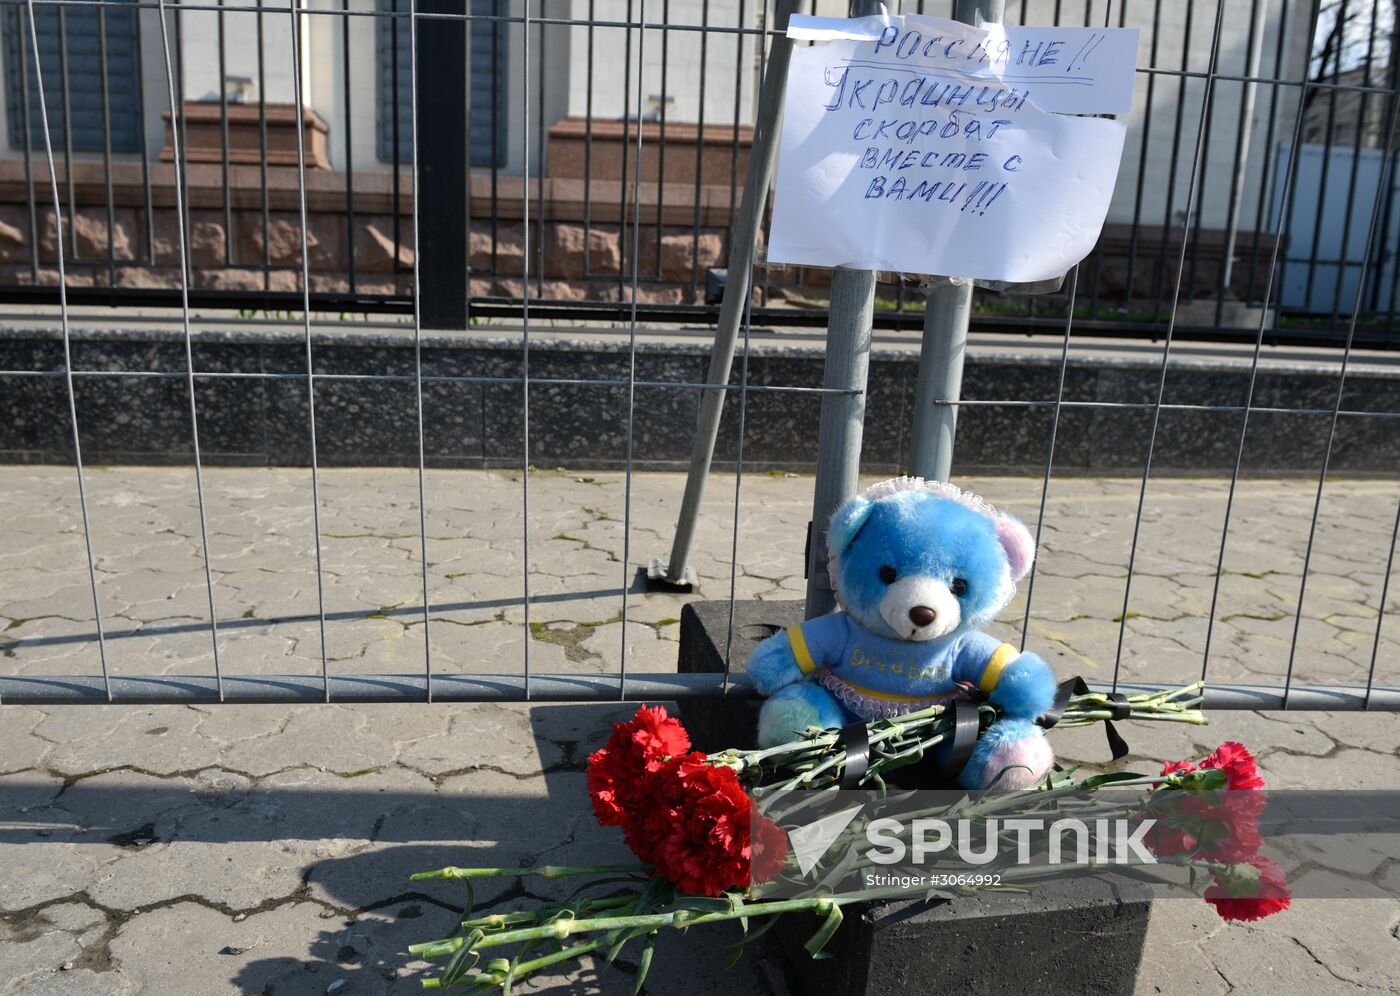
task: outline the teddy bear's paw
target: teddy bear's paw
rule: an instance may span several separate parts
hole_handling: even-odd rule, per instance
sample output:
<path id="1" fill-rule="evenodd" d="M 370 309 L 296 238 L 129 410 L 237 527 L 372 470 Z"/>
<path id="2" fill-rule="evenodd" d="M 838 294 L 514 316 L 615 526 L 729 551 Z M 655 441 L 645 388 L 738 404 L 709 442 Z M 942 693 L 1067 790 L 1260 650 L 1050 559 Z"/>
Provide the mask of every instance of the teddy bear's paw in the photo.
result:
<path id="1" fill-rule="evenodd" d="M 780 632 L 759 644 L 750 655 L 746 668 L 761 694 L 770 695 L 800 679 L 803 675 L 792 650 L 790 640 L 785 632 Z"/>
<path id="2" fill-rule="evenodd" d="M 793 697 L 769 699 L 761 709 L 758 727 L 758 743 L 760 747 L 769 747 L 795 740 L 808 726 L 818 725 L 818 711 L 815 706 L 801 698 Z"/>
<path id="3" fill-rule="evenodd" d="M 959 778 L 959 783 L 965 788 L 1010 791 L 1028 788 L 1038 783 L 1050 769 L 1054 761 L 1054 753 L 1041 729 L 1026 720 L 1003 719 L 986 730 Z"/>
<path id="4" fill-rule="evenodd" d="M 808 727 L 827 728 L 839 728 L 847 722 L 848 718 L 841 706 L 826 690 L 814 684 L 803 683 L 785 687 L 764 703 L 759 715 L 758 740 L 760 746 L 768 747 L 798 739 Z"/>
<path id="5" fill-rule="evenodd" d="M 1054 674 L 1047 664 L 1037 654 L 1026 652 L 1019 655 L 1003 672 L 990 698 L 991 702 L 1002 710 L 1007 716 L 1022 719 L 1034 719 L 1050 708 L 1053 703 L 1056 686 Z"/>

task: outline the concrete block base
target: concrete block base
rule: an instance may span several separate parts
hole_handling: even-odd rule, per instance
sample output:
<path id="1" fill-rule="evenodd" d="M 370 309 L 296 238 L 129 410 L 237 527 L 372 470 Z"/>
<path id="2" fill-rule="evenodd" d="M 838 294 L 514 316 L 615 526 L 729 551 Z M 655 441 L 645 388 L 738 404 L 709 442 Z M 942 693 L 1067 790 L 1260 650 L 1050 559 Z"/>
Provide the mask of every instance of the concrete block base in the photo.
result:
<path id="1" fill-rule="evenodd" d="M 1131 895 L 1106 880 L 1072 879 L 1040 886 L 1031 894 L 986 893 L 941 902 L 904 901 L 869 904 L 850 910 L 827 949 L 833 958 L 814 961 L 802 946 L 821 925 L 816 917 L 788 916 L 773 929 L 792 991 L 818 996 L 887 996 L 898 993 L 969 994 L 1132 994 L 1143 949 L 1151 905 L 1144 889 Z"/>
<path id="2" fill-rule="evenodd" d="M 1217 320 L 1217 301 L 1213 299 L 1185 302 L 1178 305 L 1177 320 L 1179 324 L 1186 325 L 1213 326 L 1257 330 L 1262 321 L 1266 329 L 1276 327 L 1276 310 L 1250 306 L 1234 298 L 1223 301 Z"/>

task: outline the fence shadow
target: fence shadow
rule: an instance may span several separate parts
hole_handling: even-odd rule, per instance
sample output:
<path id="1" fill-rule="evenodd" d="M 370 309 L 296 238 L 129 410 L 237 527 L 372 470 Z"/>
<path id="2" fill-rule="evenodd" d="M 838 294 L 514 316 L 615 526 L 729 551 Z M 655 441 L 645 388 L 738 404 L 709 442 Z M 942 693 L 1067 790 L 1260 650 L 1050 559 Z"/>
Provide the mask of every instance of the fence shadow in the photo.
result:
<path id="1" fill-rule="evenodd" d="M 238 992 L 262 994 L 323 994 L 339 979 L 348 983 L 336 992 L 418 993 L 426 969 L 407 953 L 409 943 L 448 935 L 459 918 L 466 890 L 458 881 L 409 882 L 411 873 L 454 865 L 521 867 L 536 863 L 617 863 L 631 860 L 619 835 L 594 823 L 582 775 L 586 756 L 610 724 L 635 709 L 631 703 L 537 708 L 530 711 L 531 736 L 541 757 L 564 757 L 516 793 L 510 787 L 517 776 L 490 768 L 440 786 L 414 776 L 422 787 L 390 788 L 372 775 L 346 778 L 344 786 L 298 786 L 287 773 L 251 785 L 213 769 L 196 782 L 183 777 L 123 784 L 119 778 L 80 779 L 53 796 L 52 783 L 10 781 L 0 803 L 0 843 L 74 843 L 104 853 L 118 847 L 137 859 L 135 875 L 191 876 L 191 891 L 230 916 L 239 912 L 278 955 L 242 963 L 230 978 Z M 248 909 L 221 893 L 230 879 L 217 866 L 246 860 L 250 878 L 278 864 L 300 876 L 301 888 Z M 625 957 L 620 970 L 586 968 L 566 985 L 541 984 L 535 992 L 631 992 Z M 527 896 L 522 879 L 508 876 L 478 883 L 477 909 Z M 282 917 L 296 923 L 325 921 L 300 953 Z M 527 887 L 535 895 L 563 897 L 574 883 L 535 881 Z M 232 946 L 221 953 L 239 956 L 242 941 L 211 938 L 210 943 Z M 463 738 L 463 761 L 471 762 L 471 741 Z M 149 852 L 150 868 L 140 864 L 140 853 Z M 214 869 L 207 882 L 199 868 Z"/>
<path id="2" fill-rule="evenodd" d="M 322 618 L 327 622 L 403 617 L 420 620 L 424 612 L 421 604 L 382 608 L 330 611 L 323 614 L 307 613 L 266 617 L 245 617 L 220 619 L 217 626 L 219 633 L 287 624 L 316 623 Z M 209 632 L 211 626 L 205 621 L 124 628 L 105 628 L 101 635 L 105 640 Z M 94 629 L 80 633 L 28 638 L 0 643 L 0 653 L 24 648 L 87 643 L 98 639 L 98 632 Z M 430 614 L 516 607 L 524 603 L 523 595 L 516 597 L 449 602 L 434 602 L 429 605 Z M 531 594 L 530 604 L 545 604 L 605 598 L 622 598 L 623 588 L 606 588 L 554 593 Z M 633 584 L 629 591 L 632 595 L 645 591 L 644 579 Z"/>

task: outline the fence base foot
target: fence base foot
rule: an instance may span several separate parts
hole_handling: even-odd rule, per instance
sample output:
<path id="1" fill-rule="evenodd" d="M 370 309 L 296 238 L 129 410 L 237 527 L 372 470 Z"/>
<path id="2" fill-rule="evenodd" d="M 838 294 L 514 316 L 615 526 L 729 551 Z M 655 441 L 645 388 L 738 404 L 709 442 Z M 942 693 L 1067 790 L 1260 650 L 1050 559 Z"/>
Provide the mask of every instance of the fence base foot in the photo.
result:
<path id="1" fill-rule="evenodd" d="M 698 589 L 698 577 L 692 566 L 686 566 L 678 577 L 672 575 L 666 560 L 660 557 L 654 557 L 649 560 L 645 575 L 645 586 L 647 591 L 673 591 L 690 592 Z"/>

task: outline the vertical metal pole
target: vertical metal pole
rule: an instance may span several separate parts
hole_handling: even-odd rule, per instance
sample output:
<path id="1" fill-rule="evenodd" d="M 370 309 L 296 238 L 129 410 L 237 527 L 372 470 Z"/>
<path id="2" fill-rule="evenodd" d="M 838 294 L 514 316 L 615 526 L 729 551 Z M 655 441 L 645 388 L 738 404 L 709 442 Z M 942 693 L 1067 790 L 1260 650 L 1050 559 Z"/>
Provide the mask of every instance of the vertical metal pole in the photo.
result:
<path id="1" fill-rule="evenodd" d="M 806 619 L 825 614 L 835 609 L 835 595 L 827 567 L 827 527 L 833 512 L 857 490 L 876 280 L 874 271 L 841 268 L 833 271 L 823 385 L 827 390 L 843 392 L 822 394 L 805 611 Z"/>
<path id="2" fill-rule="evenodd" d="M 418 56 L 414 84 L 418 93 L 431 94 L 433 113 L 424 115 L 413 138 L 417 149 L 418 185 L 414 192 L 421 256 L 415 258 L 422 328 L 465 330 L 467 323 L 467 296 L 466 292 L 468 209 L 464 164 L 469 162 L 467 131 L 466 62 L 466 21 L 430 19 L 418 42 Z M 416 6 L 419 13 L 467 14 L 467 0 L 423 0 Z"/>
<path id="3" fill-rule="evenodd" d="M 1241 119 L 1244 123 L 1237 155 L 1231 191 L 1243 190 L 1245 184 L 1251 131 L 1258 83 L 1245 83 L 1241 112 Z M 1222 287 L 1226 299 L 1232 298 L 1230 290 L 1241 208 L 1242 197 L 1232 198 L 1227 223 L 1227 237 L 1224 249 Z M 1260 64 L 1267 11 L 1266 7 L 1254 20 L 1244 75 L 1255 75 Z M 1279 24 L 1280 33 L 1284 30 L 1284 25 Z M 1260 223 L 1256 218 L 1256 229 Z"/>
<path id="4" fill-rule="evenodd" d="M 80 429 L 75 394 L 69 314 L 66 292 L 67 286 L 63 248 L 63 219 L 48 109 L 43 80 L 43 65 L 33 0 L 28 0 L 26 7 L 28 34 L 34 63 L 39 128 L 43 137 L 53 209 L 53 227 L 58 294 L 64 361 L 64 374 L 87 566 L 105 697 L 108 702 L 113 701 L 112 689 L 92 542 L 91 518 L 87 500 Z M 26 93 L 25 114 L 25 150 L 34 142 L 28 115 L 29 106 Z M 33 225 L 34 211 L 33 188 L 29 185 L 31 231 L 38 235 L 38 228 Z M 34 240 L 36 269 L 38 238 Z"/>
<path id="5" fill-rule="evenodd" d="M 823 385 L 829 392 L 822 395 L 817 465 L 810 539 L 805 614 L 808 619 L 831 612 L 837 604 L 827 566 L 827 528 L 832 514 L 857 489 L 863 428 L 876 280 L 874 271 L 838 268 L 832 274 Z M 854 17 L 881 13 L 882 4 L 876 0 L 851 0 L 850 14 Z"/>
<path id="6" fill-rule="evenodd" d="M 413 277 L 415 384 L 415 410 L 418 448 L 418 488 L 421 582 L 423 598 L 423 633 L 425 656 L 425 694 L 427 702 L 432 703 L 434 699 L 430 625 L 431 609 L 426 524 L 425 440 L 423 410 L 423 386 L 421 296 L 421 275 L 415 265 Z M 417 143 L 414 144 L 412 157 L 412 224 L 413 246 L 416 263 L 420 252 L 420 204 L 418 197 L 420 178 Z M 416 2 L 410 0 L 410 70 L 416 74 L 422 23 L 419 19 Z M 347 212 L 347 250 L 350 257 L 350 278 L 352 292 L 354 284 L 354 233 L 353 214 Z M 415 85 L 411 91 L 410 120 L 414 135 L 418 133 L 420 117 L 419 90 Z M 347 180 L 353 171 L 347 127 L 347 159 L 345 169 Z M 347 65 L 349 52 L 347 27 L 344 36 Z M 345 105 L 349 108 L 348 75 Z"/>
<path id="7" fill-rule="evenodd" d="M 319 459 L 316 430 L 316 388 L 310 300 L 309 247 L 304 116 L 302 57 L 302 14 L 298 4 L 289 4 L 292 73 L 295 119 L 298 213 L 300 237 L 300 284 L 302 295 L 301 308 L 306 368 L 308 434 L 311 462 L 311 502 L 317 588 L 318 627 L 323 699 L 328 705 L 331 701 L 326 633 L 325 582 L 319 479 Z M 187 211 L 180 224 L 188 223 Z M 178 30 L 179 9 L 175 13 Z M 184 245 L 190 244 L 186 234 Z"/>
<path id="8" fill-rule="evenodd" d="M 750 293 L 755 248 L 776 163 L 791 46 L 786 34 L 789 15 L 801 9 L 805 0 L 778 0 L 773 28 L 778 32 L 771 44 L 737 222 L 731 240 L 726 283 L 706 383 L 713 386 L 702 391 L 700 415 L 680 514 L 669 560 L 663 565 L 658 559 L 649 566 L 649 577 L 679 585 L 692 585 L 696 582 L 689 561 L 700 506 L 711 465 L 742 318 Z"/>
<path id="9" fill-rule="evenodd" d="M 946 481 L 950 478 L 957 417 L 957 402 L 960 396 L 974 282 L 967 278 L 933 277 L 928 287 L 910 443 L 909 473 L 931 480 Z"/>
<path id="10" fill-rule="evenodd" d="M 928 479 L 946 481 L 950 477 L 964 363 L 973 291 L 972 279 L 934 276 L 928 286 L 910 446 L 909 473 Z M 957 0 L 954 7 L 954 18 L 968 24 L 999 23 L 1004 19 L 1004 0 Z"/>

